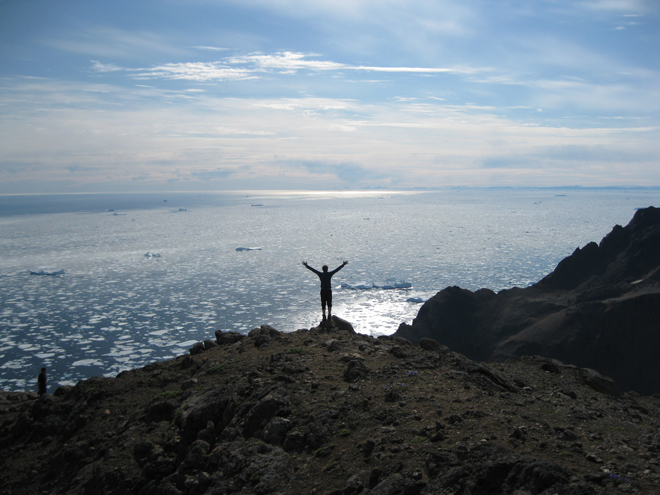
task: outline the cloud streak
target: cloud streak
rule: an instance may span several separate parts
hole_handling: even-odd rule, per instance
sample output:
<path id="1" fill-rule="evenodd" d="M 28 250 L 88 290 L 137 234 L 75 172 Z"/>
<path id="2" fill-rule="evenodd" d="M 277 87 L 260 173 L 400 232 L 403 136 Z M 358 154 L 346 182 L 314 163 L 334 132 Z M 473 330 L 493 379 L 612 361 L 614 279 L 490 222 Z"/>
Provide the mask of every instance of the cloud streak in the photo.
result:
<path id="1" fill-rule="evenodd" d="M 172 79 L 198 81 L 216 81 L 239 80 L 262 77 L 266 72 L 275 71 L 284 74 L 294 74 L 300 71 L 327 72 L 332 71 L 351 71 L 414 74 L 474 74 L 486 71 L 486 69 L 463 67 L 444 68 L 440 67 L 402 67 L 354 66 L 346 64 L 309 58 L 318 55 L 290 52 L 280 52 L 273 54 L 251 54 L 239 56 L 230 56 L 220 61 L 205 62 L 172 63 L 146 68 L 123 68 L 113 64 L 105 64 L 96 60 L 92 61 L 91 70 L 101 73 L 125 71 L 130 77 L 137 79 Z"/>

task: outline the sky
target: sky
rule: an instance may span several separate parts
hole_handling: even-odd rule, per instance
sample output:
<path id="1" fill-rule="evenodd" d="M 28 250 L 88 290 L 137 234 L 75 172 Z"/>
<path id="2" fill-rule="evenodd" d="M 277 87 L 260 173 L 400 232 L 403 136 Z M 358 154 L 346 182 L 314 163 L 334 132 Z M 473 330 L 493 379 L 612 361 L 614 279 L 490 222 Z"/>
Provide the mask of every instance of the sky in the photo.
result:
<path id="1" fill-rule="evenodd" d="M 660 186 L 660 2 L 653 0 L 144 0 L 103 2 L 35 0 L 0 0 L 0 194 L 275 189 L 403 189 L 451 187 Z"/>

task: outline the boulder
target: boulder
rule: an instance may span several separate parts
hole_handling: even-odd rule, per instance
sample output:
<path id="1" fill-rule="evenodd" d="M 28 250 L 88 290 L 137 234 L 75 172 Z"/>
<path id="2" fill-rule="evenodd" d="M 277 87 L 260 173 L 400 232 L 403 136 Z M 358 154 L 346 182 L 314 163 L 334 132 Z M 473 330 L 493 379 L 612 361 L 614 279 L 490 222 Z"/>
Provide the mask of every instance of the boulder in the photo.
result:
<path id="1" fill-rule="evenodd" d="M 216 337 L 216 341 L 218 345 L 231 345 L 243 340 L 246 336 L 237 332 L 230 331 L 228 332 L 223 332 L 218 329 L 215 333 Z"/>
<path id="2" fill-rule="evenodd" d="M 351 323 L 335 315 L 332 315 L 331 319 L 332 326 L 339 330 L 346 331 L 351 334 L 356 334 L 356 333 Z"/>
<path id="3" fill-rule="evenodd" d="M 447 347 L 441 344 L 437 341 L 433 339 L 423 337 L 420 341 L 419 344 L 422 349 L 434 352 L 442 353 L 449 351 Z"/>
<path id="4" fill-rule="evenodd" d="M 275 417 L 268 422 L 262 433 L 263 440 L 271 444 L 278 445 L 282 445 L 289 430 L 293 427 L 293 423 L 288 419 L 279 417 Z"/>
<path id="5" fill-rule="evenodd" d="M 369 374 L 371 370 L 360 360 L 353 360 L 348 363 L 343 375 L 343 379 L 347 382 L 352 383 L 358 380 L 366 378 Z"/>
<path id="6" fill-rule="evenodd" d="M 611 378 L 603 376 L 595 370 L 589 369 L 582 369 L 582 376 L 584 383 L 596 391 L 615 397 L 622 396 L 615 383 Z"/>
<path id="7" fill-rule="evenodd" d="M 193 347 L 189 349 L 190 355 L 196 355 L 201 353 L 204 351 L 204 347 L 203 343 L 199 342 L 191 346 Z"/>

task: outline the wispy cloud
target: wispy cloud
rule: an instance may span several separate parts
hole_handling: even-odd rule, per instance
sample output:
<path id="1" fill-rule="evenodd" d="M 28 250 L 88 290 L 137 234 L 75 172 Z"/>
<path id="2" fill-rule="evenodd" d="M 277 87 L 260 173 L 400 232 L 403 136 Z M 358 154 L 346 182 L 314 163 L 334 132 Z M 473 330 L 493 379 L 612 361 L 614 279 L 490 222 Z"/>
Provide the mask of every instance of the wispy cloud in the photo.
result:
<path id="1" fill-rule="evenodd" d="M 190 63 L 173 63 L 142 69 L 131 69 L 131 77 L 138 79 L 165 79 L 182 80 L 201 81 L 199 82 L 212 81 L 242 80 L 256 77 L 252 71 L 227 66 L 220 63 L 212 63 L 192 62 Z"/>
<path id="2" fill-rule="evenodd" d="M 260 54 L 254 54 L 230 57 L 226 61 L 232 64 L 242 64 L 251 65 L 257 69 L 276 69 L 288 71 L 293 71 L 305 69 L 318 71 L 327 70 L 338 70 L 346 68 L 346 65 L 329 61 L 309 60 L 307 58 L 316 54 L 308 54 L 289 52 L 280 52 L 272 55 Z"/>
<path id="3" fill-rule="evenodd" d="M 123 68 L 113 64 L 106 64 L 94 59 L 91 69 L 99 73 L 126 71 L 130 77 L 138 79 L 174 79 L 200 81 L 215 81 L 238 80 L 261 77 L 265 72 L 274 71 L 284 74 L 294 74 L 303 70 L 318 72 L 341 71 L 352 71 L 412 74 L 437 74 L 442 73 L 465 74 L 474 74 L 488 70 L 484 69 L 465 67 L 404 67 L 354 66 L 346 64 L 316 59 L 316 55 L 292 52 L 280 52 L 273 54 L 253 54 L 232 56 L 215 62 L 200 62 L 172 63 L 146 68 Z"/>
<path id="4" fill-rule="evenodd" d="M 227 48 L 210 46 L 194 46 L 192 47 L 199 50 L 208 51 L 225 51 L 229 50 Z"/>
<path id="5" fill-rule="evenodd" d="M 92 70 L 98 72 L 104 73 L 105 72 L 114 72 L 123 71 L 127 69 L 125 69 L 116 65 L 111 63 L 107 64 L 102 63 L 97 60 L 92 60 Z"/>

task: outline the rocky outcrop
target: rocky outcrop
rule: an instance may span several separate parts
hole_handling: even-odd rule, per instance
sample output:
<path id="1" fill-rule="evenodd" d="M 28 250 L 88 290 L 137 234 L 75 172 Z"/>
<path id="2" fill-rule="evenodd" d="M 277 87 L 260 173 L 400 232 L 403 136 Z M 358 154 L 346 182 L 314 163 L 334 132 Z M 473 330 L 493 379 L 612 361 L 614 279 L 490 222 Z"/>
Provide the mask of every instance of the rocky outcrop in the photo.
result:
<path id="1" fill-rule="evenodd" d="M 417 343 L 424 339 L 432 339 L 475 360 L 500 361 L 524 355 L 540 355 L 596 370 L 612 378 L 622 390 L 632 390 L 647 394 L 660 391 L 660 369 L 656 364 L 660 340 L 660 208 L 649 207 L 637 211 L 627 227 L 616 226 L 599 244 L 592 242 L 561 261 L 553 272 L 531 287 L 523 289 L 516 288 L 495 293 L 486 289 L 474 292 L 456 287 L 445 288 L 424 304 L 411 325 L 402 324 L 395 334 Z"/>
<path id="2" fill-rule="evenodd" d="M 478 363 L 429 339 L 418 346 L 401 337 L 373 337 L 357 334 L 342 321 L 330 320 L 319 326 L 286 334 L 263 325 L 240 340 L 222 333 L 218 345 L 194 346 L 188 355 L 122 373 L 115 378 L 93 378 L 40 398 L 31 393 L 0 393 L 0 494 L 52 494 L 227 495 L 231 494 L 428 495 L 441 493 L 502 494 L 606 494 L 622 492 L 652 493 L 660 481 L 658 420 L 660 416 L 660 398 L 619 393 L 612 380 L 594 371 L 539 357 L 525 357 L 497 365 Z"/>

